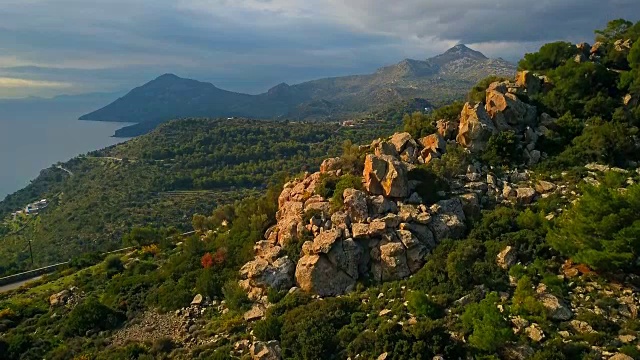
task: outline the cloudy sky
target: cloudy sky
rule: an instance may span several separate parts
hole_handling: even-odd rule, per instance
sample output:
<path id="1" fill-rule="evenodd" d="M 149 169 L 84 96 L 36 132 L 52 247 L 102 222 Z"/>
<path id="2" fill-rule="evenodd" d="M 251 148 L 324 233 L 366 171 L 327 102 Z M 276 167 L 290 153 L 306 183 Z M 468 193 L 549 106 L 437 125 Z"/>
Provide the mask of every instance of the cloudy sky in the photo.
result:
<path id="1" fill-rule="evenodd" d="M 62 94 L 121 91 L 141 84 L 167 72 L 211 82 L 228 90 L 259 93 L 280 82 L 295 83 L 320 77 L 370 72 L 381 66 L 407 58 L 423 59 L 438 54 L 458 43 L 465 43 L 489 56 L 516 61 L 526 52 L 535 50 L 543 43 L 556 40 L 592 41 L 594 29 L 604 27 L 608 20 L 623 17 L 635 21 L 640 17 L 640 0 L 497 0 L 490 2 L 474 0 L 3 0 L 0 9 L 0 97 L 47 96 Z"/>

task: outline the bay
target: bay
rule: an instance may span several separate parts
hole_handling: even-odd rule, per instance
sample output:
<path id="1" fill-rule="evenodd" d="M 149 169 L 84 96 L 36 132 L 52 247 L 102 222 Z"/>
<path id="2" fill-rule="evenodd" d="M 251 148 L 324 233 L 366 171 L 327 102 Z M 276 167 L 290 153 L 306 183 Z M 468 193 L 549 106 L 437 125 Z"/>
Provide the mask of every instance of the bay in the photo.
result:
<path id="1" fill-rule="evenodd" d="M 113 138 L 114 131 L 130 124 L 124 123 L 119 123 L 84 121 L 74 120 L 78 117 L 44 117 L 39 117 L 26 119 L 22 116 L 17 120 L 13 118 L 0 118 L 0 201 L 7 195 L 14 192 L 28 185 L 29 181 L 37 177 L 41 170 L 59 162 L 68 160 L 78 155 L 119 143 L 128 140 L 124 138 Z"/>

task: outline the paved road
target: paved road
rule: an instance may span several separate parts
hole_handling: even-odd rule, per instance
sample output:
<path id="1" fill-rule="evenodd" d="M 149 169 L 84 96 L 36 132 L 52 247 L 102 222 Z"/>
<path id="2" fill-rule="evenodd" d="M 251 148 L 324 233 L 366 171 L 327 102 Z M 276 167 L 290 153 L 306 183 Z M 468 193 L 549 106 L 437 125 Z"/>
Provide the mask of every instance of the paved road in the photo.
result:
<path id="1" fill-rule="evenodd" d="M 36 276 L 36 277 L 10 284 L 4 286 L 0 286 L 0 293 L 3 293 L 12 290 L 16 289 L 25 284 L 39 279 L 44 275 L 39 275 L 41 276 Z"/>

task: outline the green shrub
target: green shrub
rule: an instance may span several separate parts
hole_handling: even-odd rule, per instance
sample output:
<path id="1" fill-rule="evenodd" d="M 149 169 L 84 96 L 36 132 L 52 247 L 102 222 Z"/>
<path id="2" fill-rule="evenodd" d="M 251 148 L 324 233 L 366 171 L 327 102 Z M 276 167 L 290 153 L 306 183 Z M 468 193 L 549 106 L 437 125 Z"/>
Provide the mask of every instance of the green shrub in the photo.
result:
<path id="1" fill-rule="evenodd" d="M 336 335 L 341 328 L 350 323 L 351 312 L 358 306 L 358 302 L 344 298 L 330 298 L 315 302 L 293 309 L 284 315 L 281 335 L 283 351 L 283 358 L 300 359 L 329 359 L 337 356 L 338 339 Z"/>
<path id="2" fill-rule="evenodd" d="M 268 316 L 263 320 L 256 322 L 253 328 L 253 332 L 257 339 L 263 341 L 276 340 L 280 340 L 282 327 L 282 322 L 279 317 L 275 316 Z"/>
<path id="3" fill-rule="evenodd" d="M 110 278 L 124 270 L 124 265 L 119 255 L 110 255 L 103 261 L 103 268 L 108 278 Z"/>
<path id="4" fill-rule="evenodd" d="M 564 255 L 571 258 L 576 262 L 586 264 L 595 269 L 605 271 L 628 270 L 634 268 L 640 247 L 640 185 L 632 185 L 625 192 L 620 192 L 616 186 L 610 186 L 605 183 L 598 187 L 586 186 L 582 198 L 562 215 L 555 228 L 551 229 L 547 236 L 549 244 Z"/>
<path id="5" fill-rule="evenodd" d="M 546 44 L 541 47 L 538 52 L 525 54 L 524 58 L 519 62 L 518 67 L 520 70 L 541 71 L 552 69 L 554 69 L 566 63 L 577 54 L 578 50 L 574 45 L 568 42 L 560 41 Z"/>
<path id="6" fill-rule="evenodd" d="M 224 286 L 222 291 L 226 301 L 227 307 L 232 310 L 238 310 L 236 311 L 247 310 L 251 306 L 251 302 L 248 297 L 246 293 L 238 284 L 236 280 L 229 280 Z"/>
<path id="7" fill-rule="evenodd" d="M 512 299 L 511 313 L 517 315 L 521 315 L 527 318 L 534 317 L 537 319 L 544 318 L 546 313 L 544 306 L 536 299 L 536 294 L 531 279 L 527 276 L 523 276 L 517 281 L 517 286 Z"/>
<path id="8" fill-rule="evenodd" d="M 90 330 L 108 330 L 116 327 L 123 321 L 123 315 L 102 304 L 96 297 L 89 297 L 79 304 L 71 311 L 67 317 L 64 332 L 69 335 L 85 336 L 85 333 Z"/>
<path id="9" fill-rule="evenodd" d="M 412 115 L 406 114 L 403 119 L 404 127 L 404 131 L 408 132 L 416 139 L 435 133 L 436 129 L 435 125 L 436 121 L 441 120 L 454 121 L 458 119 L 461 113 L 464 103 L 462 102 L 454 102 L 454 103 L 441 107 L 428 114 L 425 114 L 421 112 L 414 112 Z"/>
<path id="10" fill-rule="evenodd" d="M 348 174 L 340 177 L 339 181 L 336 184 L 335 189 L 333 193 L 330 201 L 333 208 L 336 209 L 342 207 L 344 204 L 344 199 L 343 195 L 344 191 L 349 188 L 353 188 L 357 190 L 363 190 L 362 178 L 363 177 L 359 176 Z"/>
<path id="11" fill-rule="evenodd" d="M 519 164 L 522 160 L 522 150 L 514 132 L 512 131 L 503 131 L 492 135 L 490 137 L 485 150 L 481 155 L 481 159 L 488 164 L 494 166 L 504 166 L 512 164 Z"/>
<path id="12" fill-rule="evenodd" d="M 509 341 L 514 338 L 513 332 L 510 325 L 496 306 L 499 300 L 497 293 L 490 293 L 479 304 L 472 304 L 467 307 L 461 318 L 465 330 L 470 333 L 469 342 L 472 346 L 482 351 L 491 353 L 495 352 Z"/>
<path id="13" fill-rule="evenodd" d="M 430 300 L 428 296 L 421 292 L 413 291 L 415 292 L 411 292 L 407 295 L 408 307 L 411 313 L 419 316 L 423 316 L 431 318 L 437 318 L 441 315 L 440 310 L 436 304 Z"/>
<path id="14" fill-rule="evenodd" d="M 161 354 L 166 354 L 170 352 L 174 349 L 175 345 L 172 339 L 168 337 L 163 337 L 156 339 L 151 347 L 151 353 L 158 355 Z"/>

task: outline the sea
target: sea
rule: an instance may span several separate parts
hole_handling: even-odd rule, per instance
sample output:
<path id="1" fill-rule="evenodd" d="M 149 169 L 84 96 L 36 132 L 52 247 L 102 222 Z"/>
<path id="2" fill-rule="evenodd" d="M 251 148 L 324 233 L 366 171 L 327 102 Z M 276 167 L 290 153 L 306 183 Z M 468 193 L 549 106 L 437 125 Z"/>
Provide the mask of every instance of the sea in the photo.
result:
<path id="1" fill-rule="evenodd" d="M 28 185 L 31 180 L 36 178 L 42 169 L 47 168 L 58 162 L 63 162 L 78 155 L 119 143 L 128 140 L 125 138 L 113 138 L 114 131 L 130 124 L 104 122 L 80 121 L 75 117 L 46 116 L 31 118 L 3 118 L 0 113 L 0 201 L 10 194 Z"/>

